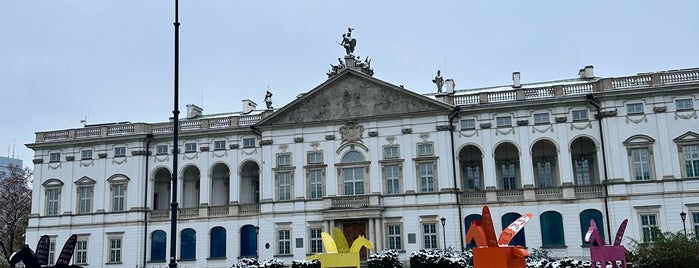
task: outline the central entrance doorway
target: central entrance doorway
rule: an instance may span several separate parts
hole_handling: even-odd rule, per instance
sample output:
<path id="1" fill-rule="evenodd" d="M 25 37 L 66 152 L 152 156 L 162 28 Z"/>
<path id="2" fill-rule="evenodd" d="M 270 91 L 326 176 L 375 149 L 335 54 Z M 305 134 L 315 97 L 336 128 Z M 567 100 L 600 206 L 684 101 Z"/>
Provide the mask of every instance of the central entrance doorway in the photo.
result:
<path id="1" fill-rule="evenodd" d="M 361 235 L 367 237 L 367 220 L 352 220 L 350 221 L 344 221 L 340 222 L 341 228 L 347 240 L 349 246 L 351 247 L 355 239 Z M 360 250 L 360 260 L 364 261 L 367 260 L 368 255 L 368 251 L 365 247 Z"/>

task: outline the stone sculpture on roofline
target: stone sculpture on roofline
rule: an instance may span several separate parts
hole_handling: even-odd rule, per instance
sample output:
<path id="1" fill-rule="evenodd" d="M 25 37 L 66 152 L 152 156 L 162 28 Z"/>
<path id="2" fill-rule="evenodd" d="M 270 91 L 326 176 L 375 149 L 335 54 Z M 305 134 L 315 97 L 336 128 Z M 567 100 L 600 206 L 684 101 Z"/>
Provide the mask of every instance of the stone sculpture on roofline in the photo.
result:
<path id="1" fill-rule="evenodd" d="M 505 228 L 497 240 L 491 215 L 488 206 L 484 206 L 482 213 L 482 220 L 473 220 L 465 238 L 468 245 L 471 241 L 475 241 L 477 247 L 473 249 L 473 260 L 474 268 L 522 268 L 526 267 L 525 257 L 529 256 L 527 250 L 520 246 L 512 246 L 508 245 L 517 233 L 524 228 L 527 223 L 532 217 L 532 213 L 526 213 Z"/>
<path id="2" fill-rule="evenodd" d="M 326 73 L 329 79 L 343 70 L 347 68 L 355 70 L 371 76 L 373 77 L 374 71 L 371 67 L 371 59 L 367 56 L 363 62 L 360 56 L 355 57 L 354 53 L 357 41 L 352 35 L 353 28 L 348 28 L 348 32 L 342 35 L 342 41 L 337 43 L 345 49 L 346 54 L 344 57 L 344 62 L 342 58 L 338 58 L 338 65 L 331 64 L 331 69 Z"/>

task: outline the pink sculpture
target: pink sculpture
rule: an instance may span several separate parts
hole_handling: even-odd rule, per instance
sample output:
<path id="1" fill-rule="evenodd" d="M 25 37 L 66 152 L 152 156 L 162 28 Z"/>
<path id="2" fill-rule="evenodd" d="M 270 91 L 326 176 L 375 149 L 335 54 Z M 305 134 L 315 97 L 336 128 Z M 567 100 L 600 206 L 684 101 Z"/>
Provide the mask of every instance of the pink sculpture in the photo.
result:
<path id="1" fill-rule="evenodd" d="M 617 261 L 621 261 L 621 268 L 627 268 L 626 255 L 626 248 L 621 243 L 628 220 L 626 219 L 622 222 L 616 234 L 616 237 L 613 245 L 606 245 L 604 240 L 600 235 L 594 219 L 591 219 L 589 228 L 585 236 L 585 241 L 590 243 L 591 267 L 596 267 L 599 262 L 601 267 L 607 267 L 607 262 L 611 262 L 612 267 L 618 268 Z"/>

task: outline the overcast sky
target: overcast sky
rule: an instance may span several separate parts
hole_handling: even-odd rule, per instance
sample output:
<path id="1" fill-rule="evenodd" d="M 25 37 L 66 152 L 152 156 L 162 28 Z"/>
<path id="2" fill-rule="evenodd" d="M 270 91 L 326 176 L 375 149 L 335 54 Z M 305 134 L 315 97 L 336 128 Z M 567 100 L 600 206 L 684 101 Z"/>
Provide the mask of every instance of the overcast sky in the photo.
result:
<path id="1" fill-rule="evenodd" d="M 180 0 L 180 109 L 184 116 L 187 103 L 199 104 L 208 113 L 241 111 L 241 99 L 252 99 L 262 108 L 266 89 L 272 90 L 275 107 L 281 106 L 326 80 L 326 72 L 345 52 L 337 43 L 350 26 L 357 41 L 355 55 L 371 57 L 375 77 L 420 93 L 435 92 L 431 79 L 440 68 L 444 77 L 454 79 L 458 89 L 511 84 L 511 72 L 521 71 L 523 83 L 576 77 L 578 68 L 594 64 L 596 76 L 609 77 L 672 69 L 699 67 L 699 1 L 611 1 L 607 0 L 555 1 L 270 1 Z M 29 166 L 34 153 L 23 145 L 34 141 L 34 132 L 82 127 L 80 120 L 86 117 L 89 124 L 124 121 L 139 122 L 164 122 L 172 115 L 173 101 L 174 1 L 155 0 L 0 0 L 0 150 L 0 156 L 12 155 L 12 145 L 16 144 L 15 156 Z"/>

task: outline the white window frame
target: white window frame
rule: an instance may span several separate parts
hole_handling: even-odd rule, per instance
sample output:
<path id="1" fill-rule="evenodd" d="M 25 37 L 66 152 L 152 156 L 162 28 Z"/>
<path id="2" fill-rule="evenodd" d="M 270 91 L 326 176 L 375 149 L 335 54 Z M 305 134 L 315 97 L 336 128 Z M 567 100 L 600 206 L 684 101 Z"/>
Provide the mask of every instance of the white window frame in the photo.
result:
<path id="1" fill-rule="evenodd" d="M 422 248 L 427 249 L 439 249 L 439 238 L 437 228 L 437 221 L 431 221 L 429 222 L 421 222 L 421 226 L 422 240 Z M 425 230 L 428 225 L 430 230 Z"/>
<path id="2" fill-rule="evenodd" d="M 288 167 L 292 165 L 291 154 L 289 153 L 284 153 L 282 154 L 277 154 L 277 161 L 276 163 L 277 167 Z"/>
<path id="3" fill-rule="evenodd" d="M 383 158 L 386 159 L 395 159 L 400 157 L 399 146 L 395 145 L 388 145 L 383 147 Z"/>
<path id="4" fill-rule="evenodd" d="M 398 194 L 402 194 L 402 165 L 399 163 L 387 163 L 382 167 L 384 180 L 385 190 L 385 194 L 389 195 Z"/>
<path id="5" fill-rule="evenodd" d="M 45 215 L 50 216 L 58 216 L 60 213 L 61 188 L 60 186 L 58 187 L 46 187 L 45 189 L 46 203 Z M 55 198 L 51 197 L 54 192 L 55 194 Z"/>
<path id="6" fill-rule="evenodd" d="M 400 251 L 403 250 L 402 228 L 402 224 L 398 222 L 399 223 L 386 223 L 386 248 L 392 250 L 396 250 Z"/>
<path id="7" fill-rule="evenodd" d="M 309 169 L 307 174 L 308 180 L 308 199 L 322 199 L 324 195 L 325 175 L 325 169 Z"/>
<path id="8" fill-rule="evenodd" d="M 126 211 L 127 190 L 128 185 L 125 183 L 116 183 L 111 185 L 110 189 L 111 191 L 111 212 L 121 212 Z M 122 192 L 120 193 L 117 192 L 120 188 Z"/>
<path id="9" fill-rule="evenodd" d="M 226 150 L 226 141 L 224 140 L 215 140 L 214 143 L 214 150 Z"/>
<path id="10" fill-rule="evenodd" d="M 496 127 L 500 128 L 503 127 L 512 127 L 512 116 L 508 116 L 510 115 L 506 116 L 502 116 L 496 117 Z"/>
<path id="11" fill-rule="evenodd" d="M 88 256 L 89 244 L 88 237 L 83 235 L 80 236 L 79 235 L 75 246 L 74 260 L 74 264 L 81 265 L 87 265 L 88 263 Z"/>
<path id="12" fill-rule="evenodd" d="M 124 146 L 120 146 L 118 147 L 114 147 L 114 157 L 125 157 L 126 155 L 126 147 Z"/>
<path id="13" fill-rule="evenodd" d="M 423 143 L 418 143 L 417 146 L 417 155 L 421 157 L 428 156 L 433 156 L 434 154 L 434 147 L 433 143 L 429 142 L 425 142 Z"/>
<path id="14" fill-rule="evenodd" d="M 644 104 L 639 102 L 640 103 L 627 103 L 626 106 L 627 115 L 639 115 L 644 114 Z"/>
<path id="15" fill-rule="evenodd" d="M 438 188 L 437 169 L 437 165 L 436 161 L 431 161 L 427 162 L 416 162 L 416 172 L 418 179 L 417 184 L 421 193 L 431 193 L 438 192 Z"/>
<path id="16" fill-rule="evenodd" d="M 676 111 L 686 111 L 693 110 L 693 100 L 690 98 L 686 98 L 688 99 L 679 99 L 675 100 Z"/>
<path id="17" fill-rule="evenodd" d="M 573 110 L 571 113 L 572 121 L 588 121 L 589 119 L 588 114 L 588 110 L 584 109 L 582 110 Z"/>
<path id="18" fill-rule="evenodd" d="M 185 149 L 184 152 L 187 153 L 193 153 L 197 152 L 197 143 L 195 142 L 188 142 L 184 144 Z"/>
<path id="19" fill-rule="evenodd" d="M 472 119 L 472 118 L 470 119 L 461 119 L 460 122 L 460 129 L 463 130 L 475 130 L 476 128 L 476 119 Z"/>
<path id="20" fill-rule="evenodd" d="M 94 185 L 81 185 L 77 187 L 77 193 L 78 203 L 77 214 L 85 214 L 92 213 L 94 191 Z"/>
<path id="21" fill-rule="evenodd" d="M 121 264 L 123 256 L 123 236 L 113 236 L 109 235 L 107 241 L 107 264 Z"/>
<path id="22" fill-rule="evenodd" d="M 641 238 L 644 243 L 656 241 L 657 237 L 655 237 L 653 230 L 655 228 L 653 227 L 660 228 L 659 223 L 659 213 L 655 212 L 642 212 L 638 214 L 639 220 L 639 225 L 641 229 Z M 644 223 L 644 218 L 649 222 Z M 649 221 L 654 221 L 654 223 Z"/>
<path id="23" fill-rule="evenodd" d="M 276 176 L 277 200 L 280 201 L 288 201 L 292 200 L 293 190 L 293 171 L 284 171 L 282 172 L 277 172 Z"/>
<path id="24" fill-rule="evenodd" d="M 309 165 L 318 164 L 323 164 L 323 155 L 322 151 L 309 151 L 307 155 L 307 161 Z"/>
<path id="25" fill-rule="evenodd" d="M 252 138 L 243 138 L 243 148 L 255 148 L 256 146 L 255 141 L 256 143 L 256 139 L 254 137 Z"/>
<path id="26" fill-rule="evenodd" d="M 289 228 L 281 228 L 276 230 L 276 236 L 277 246 L 276 255 L 281 256 L 287 256 L 292 254 L 291 246 L 291 229 Z"/>
<path id="27" fill-rule="evenodd" d="M 313 226 L 308 228 L 309 232 L 308 231 L 309 239 L 309 249 L 308 253 L 311 254 L 315 254 L 324 252 L 323 251 L 323 243 L 321 233 L 323 232 L 323 228 L 319 226 Z"/>
<path id="28" fill-rule="evenodd" d="M 156 155 L 167 155 L 169 154 L 168 150 L 169 146 L 166 144 L 162 144 L 160 145 L 156 145 Z"/>
<path id="29" fill-rule="evenodd" d="M 48 263 L 54 263 L 56 255 L 56 244 L 57 236 L 50 236 L 49 240 L 48 257 Z"/>
<path id="30" fill-rule="evenodd" d="M 53 153 L 49 153 L 49 162 L 53 162 L 52 163 L 56 162 L 60 162 L 61 160 L 61 153 L 59 152 L 51 152 Z"/>
<path id="31" fill-rule="evenodd" d="M 547 111 L 546 113 L 534 113 L 533 116 L 534 124 L 537 125 L 550 124 L 550 115 Z"/>
<path id="32" fill-rule="evenodd" d="M 84 149 L 82 150 L 81 151 L 81 160 L 91 160 L 93 155 L 93 150 L 91 149 Z"/>
<path id="33" fill-rule="evenodd" d="M 626 146 L 627 152 L 628 164 L 630 176 L 630 181 L 638 181 L 655 180 L 655 169 L 653 147 L 655 139 L 645 135 L 635 135 L 622 142 Z M 648 165 L 649 175 L 648 177 L 641 175 L 639 180 L 636 173 L 638 172 L 636 168 L 637 164 L 642 168 L 643 168 L 644 163 Z M 642 150 L 647 151 L 648 162 L 638 162 L 633 158 L 643 151 L 639 151 Z"/>

